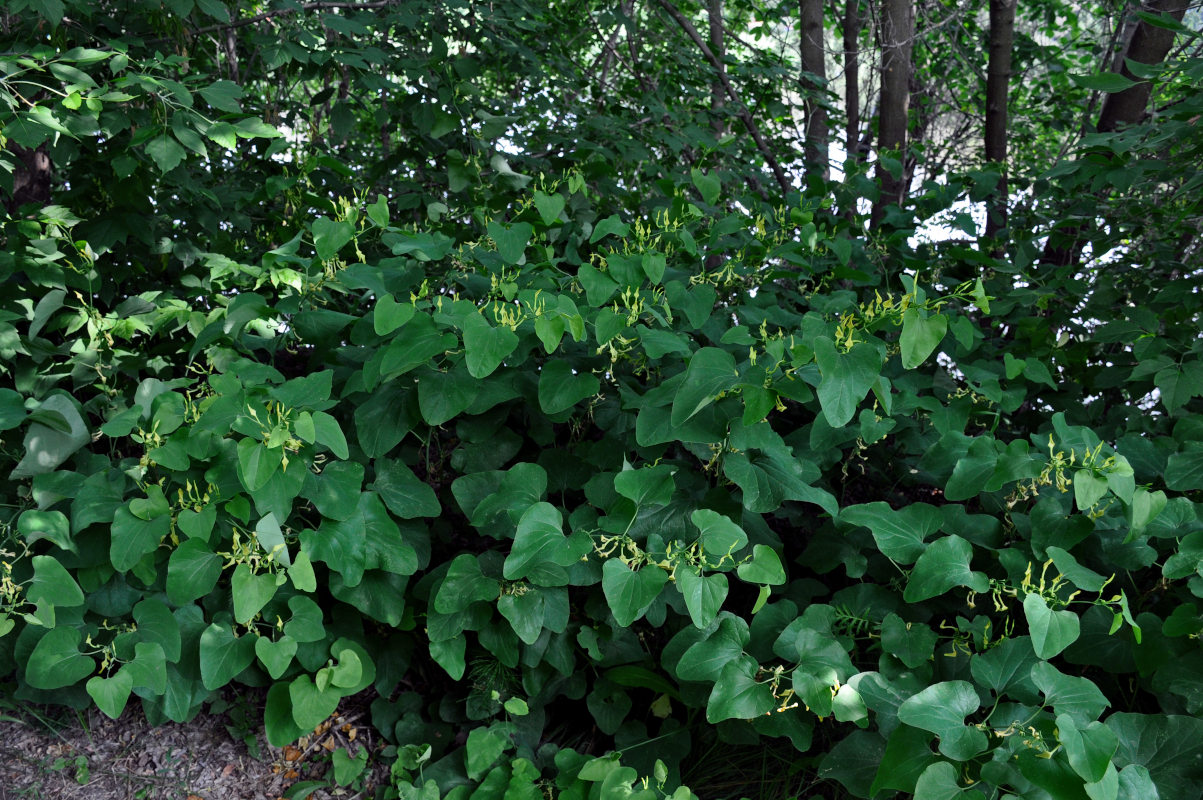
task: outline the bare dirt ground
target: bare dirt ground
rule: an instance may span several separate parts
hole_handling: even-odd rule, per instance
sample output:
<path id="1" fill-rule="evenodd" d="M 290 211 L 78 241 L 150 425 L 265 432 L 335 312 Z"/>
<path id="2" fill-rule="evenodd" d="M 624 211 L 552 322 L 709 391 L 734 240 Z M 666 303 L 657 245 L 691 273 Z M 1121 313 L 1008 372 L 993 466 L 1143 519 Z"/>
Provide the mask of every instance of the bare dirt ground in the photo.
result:
<path id="1" fill-rule="evenodd" d="M 338 713 L 295 746 L 273 748 L 262 738 L 260 711 L 245 697 L 219 703 L 220 713 L 203 713 L 189 723 L 151 726 L 134 702 L 118 720 L 112 720 L 94 709 L 78 713 L 71 710 L 6 706 L 0 709 L 0 800 L 293 800 L 363 800 L 374 797 L 378 786 L 387 785 L 388 769 L 377 757 L 382 746 L 354 712 Z M 366 747 L 368 754 L 367 767 L 359 779 L 343 787 L 333 782 L 332 751 L 342 748 L 353 754 Z"/>

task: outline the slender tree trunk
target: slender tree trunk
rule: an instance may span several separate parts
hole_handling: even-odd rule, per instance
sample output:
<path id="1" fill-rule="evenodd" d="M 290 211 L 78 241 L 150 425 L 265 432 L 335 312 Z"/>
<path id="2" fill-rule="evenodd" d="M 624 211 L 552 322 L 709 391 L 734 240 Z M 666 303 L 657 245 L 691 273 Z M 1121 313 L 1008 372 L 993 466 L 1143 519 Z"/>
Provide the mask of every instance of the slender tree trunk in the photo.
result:
<path id="1" fill-rule="evenodd" d="M 708 7 L 709 39 L 710 48 L 715 58 L 721 62 L 725 59 L 724 25 L 722 0 L 709 0 Z M 711 84 L 711 110 L 714 116 L 712 124 L 717 138 L 721 138 L 726 132 L 726 124 L 721 112 L 725 102 L 726 93 L 722 82 L 717 75 Z"/>
<path id="2" fill-rule="evenodd" d="M 854 159 L 860 160 L 859 147 L 860 143 L 859 38 L 861 27 L 860 0 L 846 0 L 842 32 L 846 119 L 845 132 L 845 145 L 846 163 L 851 164 Z M 846 173 L 850 171 L 846 166 Z"/>
<path id="3" fill-rule="evenodd" d="M 804 156 L 808 169 L 820 170 L 824 181 L 830 180 L 828 111 L 823 96 L 827 84 L 824 19 L 824 0 L 799 0 L 799 14 L 800 28 L 799 49 L 802 74 L 799 83 L 799 91 L 803 98 L 805 117 L 805 133 Z"/>
<path id="4" fill-rule="evenodd" d="M 902 204 L 905 187 L 904 176 L 900 170 L 897 177 L 883 165 L 882 159 L 889 157 L 901 160 L 905 152 L 909 105 L 909 84 L 914 27 L 914 11 L 911 0 L 885 0 L 882 4 L 882 65 L 877 178 L 880 189 L 879 199 L 874 205 L 872 219 L 874 225 L 880 223 L 888 206 Z"/>
<path id="5" fill-rule="evenodd" d="M 9 147 L 12 154 L 16 156 L 13 174 L 13 186 L 12 195 L 5 200 L 5 207 L 10 215 L 15 215 L 21 206 L 30 203 L 36 204 L 40 207 L 50 203 L 53 174 L 53 164 L 44 144 L 34 148 L 29 148 L 9 142 Z"/>
<path id="6" fill-rule="evenodd" d="M 1007 226 L 1008 200 L 1007 162 L 1008 156 L 1008 107 L 1015 19 L 1017 0 L 989 0 L 989 46 L 986 95 L 985 156 L 987 163 L 998 166 L 1001 176 L 993 197 L 988 205 L 985 235 L 988 240 L 995 240 Z"/>
<path id="7" fill-rule="evenodd" d="M 735 108 L 737 115 L 743 123 L 757 148 L 773 173 L 783 196 L 791 190 L 788 179 L 777 158 L 769 147 L 749 109 L 742 103 L 736 90 L 728 78 L 724 63 L 716 57 L 691 21 L 687 18 L 668 0 L 657 0 L 658 4 L 667 12 L 694 43 L 714 69 L 727 97 Z M 767 200 L 767 195 L 761 194 Z"/>
<path id="8" fill-rule="evenodd" d="M 1140 122 L 1145 113 L 1152 86 L 1146 81 L 1140 81 L 1137 85 L 1123 91 L 1106 95 L 1097 127 L 1100 132 L 1113 131 L 1123 126 Z M 1152 25 L 1142 20 L 1133 32 L 1124 55 L 1125 63 L 1121 73 L 1133 80 L 1138 79 L 1127 67 L 1127 61 L 1149 65 L 1160 64 L 1170 52 L 1175 34 L 1167 29 Z M 1086 242 L 1088 228 L 1081 223 L 1072 223 L 1050 232 L 1041 260 L 1043 264 L 1054 267 L 1074 265 L 1079 261 Z M 1144 8 L 1154 14 L 1166 14 L 1180 23 L 1190 0 L 1151 0 Z"/>
<path id="9" fill-rule="evenodd" d="M 1121 74 L 1132 80 L 1138 79 L 1128 68 L 1127 61 L 1150 65 L 1159 64 L 1165 59 L 1174 41 L 1175 33 L 1164 28 L 1152 25 L 1142 20 L 1136 27 L 1128 44 Z M 1104 132 L 1116 130 L 1119 126 L 1138 122 L 1144 114 L 1151 91 L 1151 84 L 1147 81 L 1139 81 L 1136 85 L 1117 93 L 1106 96 L 1100 115 L 1098 130 Z M 1180 23 L 1190 2 L 1186 0 L 1151 0 L 1146 6 L 1146 10 L 1155 14 L 1166 14 Z"/>

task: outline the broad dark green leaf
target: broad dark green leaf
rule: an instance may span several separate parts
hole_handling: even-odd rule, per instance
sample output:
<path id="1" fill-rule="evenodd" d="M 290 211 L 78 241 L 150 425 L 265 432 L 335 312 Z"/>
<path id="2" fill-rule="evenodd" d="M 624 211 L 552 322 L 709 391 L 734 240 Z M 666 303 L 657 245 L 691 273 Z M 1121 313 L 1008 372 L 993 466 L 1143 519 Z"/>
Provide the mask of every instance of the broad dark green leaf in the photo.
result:
<path id="1" fill-rule="evenodd" d="M 199 658 L 201 679 L 205 689 L 214 690 L 226 685 L 251 664 L 255 658 L 255 642 L 257 637 L 250 635 L 237 636 L 229 627 L 215 623 L 208 626 L 200 636 L 199 649 Z"/>
<path id="2" fill-rule="evenodd" d="M 627 627 L 644 615 L 658 596 L 668 579 L 667 573 L 657 566 L 647 565 L 636 571 L 617 558 L 606 559 L 602 572 L 602 588 L 611 611 L 620 626 Z"/>
<path id="3" fill-rule="evenodd" d="M 80 653 L 79 648 L 82 638 L 80 631 L 70 627 L 55 627 L 40 638 L 29 655 L 25 668 L 25 681 L 35 688 L 45 690 L 61 689 L 77 683 L 94 672 L 97 666 L 93 659 Z"/>
<path id="4" fill-rule="evenodd" d="M 967 587 L 976 592 L 982 593 L 989 590 L 989 583 L 984 573 L 971 571 L 970 565 L 973 549 L 969 542 L 953 534 L 930 543 L 918 559 L 910 574 L 904 594 L 905 602 L 918 602 L 939 596 L 957 586 Z"/>
<path id="5" fill-rule="evenodd" d="M 494 327 L 488 323 L 482 314 L 472 313 L 462 322 L 462 331 L 465 350 L 465 360 L 468 372 L 474 378 L 484 378 L 493 373 L 504 360 L 508 356 L 514 351 L 518 344 L 518 337 L 512 330 L 503 326 Z"/>
<path id="6" fill-rule="evenodd" d="M 822 378 L 817 394 L 826 420 L 834 428 L 840 428 L 852 420 L 860 403 L 879 376 L 882 363 L 876 348 L 870 344 L 857 343 L 848 352 L 839 352 L 834 342 L 826 337 L 817 337 L 814 343 L 814 353 Z"/>
<path id="7" fill-rule="evenodd" d="M 540 406 L 545 413 L 552 415 L 560 413 L 597 394 L 600 389 L 600 380 L 589 372 L 576 373 L 568 361 L 559 359 L 546 362 L 540 371 L 538 394 Z"/>
<path id="8" fill-rule="evenodd" d="M 737 383 L 739 375 L 734 357 L 725 350 L 712 347 L 703 347 L 690 358 L 683 382 L 678 389 L 672 405 L 671 424 L 679 427 L 716 399 L 719 394 L 730 389 Z"/>

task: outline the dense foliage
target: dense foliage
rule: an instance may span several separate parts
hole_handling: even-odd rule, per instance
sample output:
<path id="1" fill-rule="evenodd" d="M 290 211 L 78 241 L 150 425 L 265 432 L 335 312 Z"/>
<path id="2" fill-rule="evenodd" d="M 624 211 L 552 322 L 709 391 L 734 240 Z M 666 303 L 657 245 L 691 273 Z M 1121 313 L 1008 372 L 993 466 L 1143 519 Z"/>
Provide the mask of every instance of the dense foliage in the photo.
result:
<path id="1" fill-rule="evenodd" d="M 1141 799 L 1203 796 L 1203 352 L 1198 238 L 1203 194 L 1199 36 L 1177 16 L 1128 15 L 1178 38 L 1164 63 L 1097 69 L 1103 35 L 1084 21 L 1046 35 L 1067 10 L 1052 0 L 1020 12 L 1010 220 L 1004 238 L 981 242 L 968 208 L 996 190 L 999 167 L 966 155 L 957 125 L 983 103 L 981 16 L 923 4 L 915 72 L 930 79 L 913 113 L 930 138 L 877 160 L 912 183 L 906 201 L 867 225 L 878 186 L 857 156 L 832 181 L 802 167 L 794 126 L 796 70 L 773 25 L 790 6 L 728 1 L 724 78 L 740 98 L 714 101 L 716 70 L 678 20 L 703 17 L 686 3 L 283 2 L 16 0 L 4 11 L 0 87 L 6 210 L 0 266 L 0 467 L 0 674 L 11 697 L 120 714 L 135 696 L 151 720 L 190 720 L 229 685 L 264 688 L 266 737 L 281 746 L 323 724 L 348 697 L 371 698 L 371 722 L 392 744 L 394 798 L 590 798 L 768 795 Z M 1150 115 L 1114 131 L 1078 133 L 1080 112 L 1146 78 L 1154 83 Z M 334 776 L 352 782 L 367 753 L 337 754 Z M 933 218 L 957 230 L 934 243 L 914 232 Z M 955 77 L 949 53 L 982 73 Z"/>

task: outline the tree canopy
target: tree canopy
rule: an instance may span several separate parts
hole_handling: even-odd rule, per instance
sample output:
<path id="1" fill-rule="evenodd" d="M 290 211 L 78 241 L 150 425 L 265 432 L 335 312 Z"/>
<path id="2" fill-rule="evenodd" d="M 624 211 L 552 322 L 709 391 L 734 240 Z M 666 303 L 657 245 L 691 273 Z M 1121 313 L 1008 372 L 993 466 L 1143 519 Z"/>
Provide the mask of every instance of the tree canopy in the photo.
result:
<path id="1" fill-rule="evenodd" d="M 331 781 L 354 785 L 367 758 L 394 758 L 387 798 L 796 796 L 1133 800 L 1203 796 L 1203 351 L 1202 326 L 1203 68 L 1199 12 L 1182 0 L 1128 3 L 751 0 L 506 0 L 237 0 L 10 0 L 0 12 L 0 281 L 0 691 L 23 702 L 92 706 L 115 718 L 134 700 L 152 721 L 191 720 L 229 686 L 260 690 L 268 741 L 284 746 L 360 701 L 390 749 L 336 754 Z"/>

